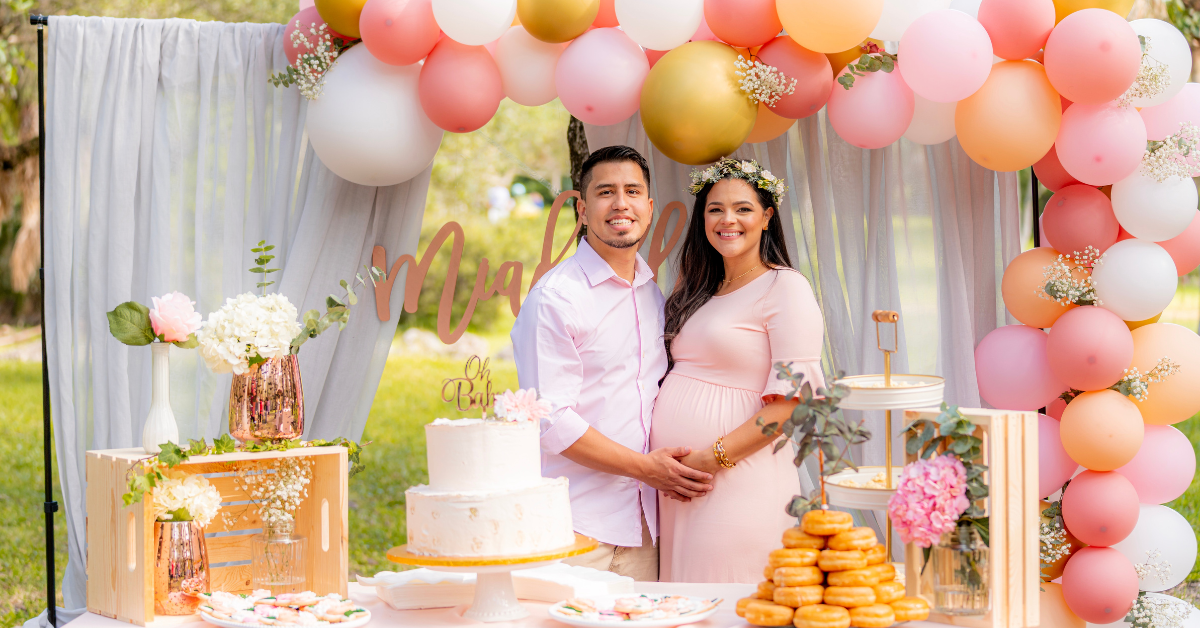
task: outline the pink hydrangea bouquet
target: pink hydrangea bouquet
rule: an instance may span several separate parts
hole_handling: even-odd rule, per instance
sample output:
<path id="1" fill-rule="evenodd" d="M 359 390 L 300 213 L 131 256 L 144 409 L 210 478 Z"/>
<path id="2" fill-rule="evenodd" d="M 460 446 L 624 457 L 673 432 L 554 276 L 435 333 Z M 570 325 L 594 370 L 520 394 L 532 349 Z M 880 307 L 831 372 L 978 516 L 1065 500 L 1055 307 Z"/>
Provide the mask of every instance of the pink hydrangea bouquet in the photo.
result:
<path id="1" fill-rule="evenodd" d="M 496 418 L 505 422 L 538 421 L 549 416 L 551 411 L 551 406 L 549 402 L 543 399 L 539 399 L 535 388 L 520 389 L 515 392 L 508 390 L 494 399 L 493 413 Z"/>
<path id="2" fill-rule="evenodd" d="M 194 310 L 195 303 L 187 296 L 179 292 L 172 292 L 159 297 L 152 297 L 153 308 L 148 308 L 144 305 L 133 301 L 123 303 L 107 314 L 111 334 L 122 343 L 133 346 L 141 346 L 156 342 L 170 342 L 182 348 L 193 348 L 197 346 L 196 332 L 202 327 L 202 317 Z"/>
<path id="3" fill-rule="evenodd" d="M 963 463 L 954 455 L 941 455 L 929 459 L 919 460 L 906 466 L 902 472 L 896 492 L 889 500 L 888 512 L 892 522 L 904 543 L 912 542 L 923 548 L 931 547 L 938 542 L 941 536 L 954 530 L 960 518 L 970 505 L 967 495 L 967 474 Z"/>

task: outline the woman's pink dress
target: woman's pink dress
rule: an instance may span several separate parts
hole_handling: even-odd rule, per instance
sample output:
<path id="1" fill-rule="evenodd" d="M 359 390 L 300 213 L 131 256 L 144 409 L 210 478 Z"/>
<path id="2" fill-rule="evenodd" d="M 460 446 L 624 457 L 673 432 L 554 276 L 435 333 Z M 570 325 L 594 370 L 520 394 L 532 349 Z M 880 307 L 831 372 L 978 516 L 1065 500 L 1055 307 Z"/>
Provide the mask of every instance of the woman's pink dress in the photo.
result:
<path id="1" fill-rule="evenodd" d="M 771 270 L 729 294 L 712 298 L 687 321 L 671 345 L 675 365 L 664 381 L 656 401 L 650 435 L 651 447 L 688 446 L 697 451 L 710 451 L 714 442 L 753 417 L 768 399 L 790 392 L 790 383 L 777 379 L 773 364 L 790 361 L 816 387 L 823 384 L 820 365 L 823 334 L 823 318 L 807 278 L 790 268 Z M 769 445 L 717 474 L 712 493 L 684 504 L 659 495 L 660 581 L 713 583 L 761 581 L 769 552 L 780 547 L 782 533 L 796 522 L 784 511 L 790 499 L 801 490 L 790 446 L 775 454 Z"/>

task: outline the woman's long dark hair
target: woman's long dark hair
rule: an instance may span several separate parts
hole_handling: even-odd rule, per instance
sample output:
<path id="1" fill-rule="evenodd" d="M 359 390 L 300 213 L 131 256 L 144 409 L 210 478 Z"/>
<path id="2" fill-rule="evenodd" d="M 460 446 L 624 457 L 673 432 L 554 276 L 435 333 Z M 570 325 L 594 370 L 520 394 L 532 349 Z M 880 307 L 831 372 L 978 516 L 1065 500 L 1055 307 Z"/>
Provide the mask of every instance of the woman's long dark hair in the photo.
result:
<path id="1" fill-rule="evenodd" d="M 690 317 L 712 298 L 720 287 L 725 272 L 721 254 L 709 243 L 704 225 L 704 218 L 708 196 L 716 181 L 703 187 L 696 195 L 685 240 L 678 259 L 676 285 L 665 305 L 665 341 L 670 366 L 674 363 L 670 348 L 672 341 Z M 774 212 L 760 241 L 759 254 L 764 264 L 770 268 L 793 267 L 786 247 L 780 212 L 770 192 L 750 184 L 757 194 L 762 209 L 773 208 Z"/>

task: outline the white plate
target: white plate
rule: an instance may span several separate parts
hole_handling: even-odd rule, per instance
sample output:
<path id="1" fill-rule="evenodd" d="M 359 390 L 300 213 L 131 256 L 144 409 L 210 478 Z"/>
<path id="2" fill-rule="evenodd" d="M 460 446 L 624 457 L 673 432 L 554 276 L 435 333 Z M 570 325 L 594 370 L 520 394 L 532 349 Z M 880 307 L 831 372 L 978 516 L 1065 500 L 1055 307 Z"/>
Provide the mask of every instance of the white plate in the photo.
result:
<path id="1" fill-rule="evenodd" d="M 849 487 L 838 484 L 844 480 L 851 480 L 865 484 L 884 471 L 884 466 L 862 466 L 856 471 L 849 469 L 827 477 L 825 481 L 825 489 L 829 503 L 835 506 L 866 510 L 885 510 L 891 496 L 895 493 L 896 489 L 857 487 Z M 903 467 L 893 465 L 893 487 L 898 485 L 899 476 Z"/>
<path id="2" fill-rule="evenodd" d="M 289 624 L 281 625 L 287 628 L 316 628 L 316 627 L 359 628 L 365 625 L 371 621 L 372 617 L 369 610 L 363 609 L 367 612 L 366 616 L 351 621 L 336 623 L 323 622 L 313 625 L 303 626 L 299 624 Z M 216 618 L 204 611 L 198 611 L 202 619 L 206 622 L 224 628 L 266 628 L 266 624 L 247 624 L 226 620 Z M 279 628 L 281 624 L 275 624 L 274 627 Z"/>
<path id="3" fill-rule="evenodd" d="M 608 620 L 588 619 L 580 616 L 563 613 L 561 609 L 568 601 L 562 601 L 551 606 L 548 610 L 549 616 L 558 621 L 572 625 L 590 628 L 612 628 L 616 627 L 637 628 L 667 628 L 700 622 L 708 618 L 717 612 L 717 606 L 713 605 L 704 610 L 674 617 L 659 619 L 627 620 Z M 596 602 L 598 609 L 610 609 L 617 598 L 636 597 L 638 596 L 622 595 L 612 595 L 608 596 L 594 596 L 587 598 Z M 702 598 L 687 596 L 681 596 L 703 605 L 709 605 L 712 601 Z M 655 595 L 654 597 L 665 597 L 665 595 Z"/>
<path id="4" fill-rule="evenodd" d="M 850 387 L 850 394 L 839 403 L 841 408 L 855 410 L 901 410 L 921 408 L 936 408 L 942 403 L 945 381 L 942 377 L 927 375 L 893 374 L 891 378 L 894 388 L 882 388 L 884 378 L 882 374 L 847 377 L 837 381 Z"/>

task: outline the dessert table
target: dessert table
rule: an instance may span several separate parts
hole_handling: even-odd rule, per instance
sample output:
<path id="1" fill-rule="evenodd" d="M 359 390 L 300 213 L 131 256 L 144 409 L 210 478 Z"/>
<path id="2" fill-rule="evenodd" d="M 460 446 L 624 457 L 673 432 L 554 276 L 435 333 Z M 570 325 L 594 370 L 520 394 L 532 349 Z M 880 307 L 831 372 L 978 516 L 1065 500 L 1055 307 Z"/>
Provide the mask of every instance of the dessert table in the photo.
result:
<path id="1" fill-rule="evenodd" d="M 414 627 L 486 625 L 462 616 L 467 607 L 401 611 L 393 610 L 377 597 L 373 589 L 351 582 L 349 586 L 349 596 L 362 607 L 369 610 L 373 617 L 368 627 L 410 626 Z M 719 628 L 750 627 L 747 623 L 734 612 L 737 599 L 753 595 L 757 585 L 731 584 L 664 583 L 638 582 L 635 586 L 637 593 L 656 594 L 675 594 L 724 599 L 717 613 L 707 620 L 691 625 L 700 628 Z M 551 619 L 547 613 L 550 603 L 522 601 L 531 613 L 529 617 L 513 622 L 485 624 L 491 626 L 518 626 L 522 628 L 564 628 L 568 625 Z M 128 628 L 129 624 L 110 618 L 91 613 L 86 613 L 68 624 L 73 628 Z M 161 618 L 154 622 L 154 626 L 205 628 L 209 626 L 196 616 L 175 618 Z M 937 628 L 945 625 L 926 622 L 909 622 L 896 625 L 908 628 Z"/>

